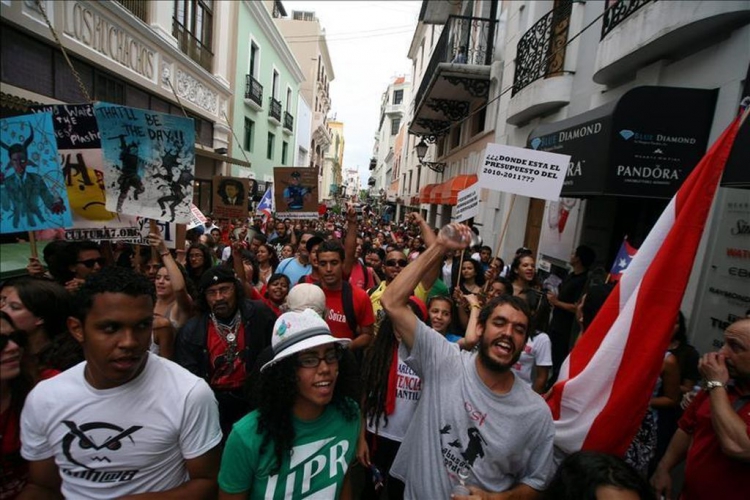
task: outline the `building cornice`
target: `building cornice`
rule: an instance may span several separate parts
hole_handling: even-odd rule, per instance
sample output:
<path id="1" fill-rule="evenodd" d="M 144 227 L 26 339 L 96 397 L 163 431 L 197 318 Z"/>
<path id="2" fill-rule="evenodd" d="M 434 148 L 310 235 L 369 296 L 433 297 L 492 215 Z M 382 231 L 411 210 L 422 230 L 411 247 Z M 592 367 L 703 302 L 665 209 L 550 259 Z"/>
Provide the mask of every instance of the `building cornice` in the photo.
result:
<path id="1" fill-rule="evenodd" d="M 265 34 L 280 59 L 289 71 L 297 84 L 303 83 L 306 79 L 300 65 L 296 59 L 281 33 L 273 21 L 271 15 L 265 7 L 262 2 L 253 0 L 244 0 L 244 3 L 247 7 L 263 33 Z"/>

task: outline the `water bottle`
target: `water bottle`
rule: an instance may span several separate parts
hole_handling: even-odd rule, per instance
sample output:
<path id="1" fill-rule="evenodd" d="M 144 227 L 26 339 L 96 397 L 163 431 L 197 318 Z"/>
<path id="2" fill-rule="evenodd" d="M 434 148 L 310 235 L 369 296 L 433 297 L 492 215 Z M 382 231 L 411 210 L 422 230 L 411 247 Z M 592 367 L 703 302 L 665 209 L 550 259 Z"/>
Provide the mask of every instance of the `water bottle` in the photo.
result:
<path id="1" fill-rule="evenodd" d="M 470 474 L 470 471 L 468 467 L 464 467 L 458 471 L 458 476 L 460 483 L 453 486 L 452 491 L 452 495 L 470 495 L 471 491 L 466 486 L 465 482 L 468 478 Z"/>
<path id="2" fill-rule="evenodd" d="M 452 225 L 450 224 L 445 226 L 440 230 L 440 234 L 446 239 L 453 242 L 463 244 L 465 245 L 469 243 L 463 235 Z"/>

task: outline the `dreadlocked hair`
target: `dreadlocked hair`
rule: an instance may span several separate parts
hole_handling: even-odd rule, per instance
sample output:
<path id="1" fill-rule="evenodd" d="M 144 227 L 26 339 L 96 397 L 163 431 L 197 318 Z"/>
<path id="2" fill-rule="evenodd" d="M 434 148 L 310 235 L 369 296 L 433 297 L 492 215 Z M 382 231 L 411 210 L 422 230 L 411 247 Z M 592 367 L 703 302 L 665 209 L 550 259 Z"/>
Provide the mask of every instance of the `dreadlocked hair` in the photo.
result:
<path id="1" fill-rule="evenodd" d="M 398 343 L 396 339 L 392 321 L 388 315 L 384 314 L 381 320 L 376 337 L 366 351 L 362 365 L 362 377 L 364 397 L 362 413 L 369 425 L 374 425 L 377 432 L 381 416 L 386 426 L 389 422 L 385 409 L 385 403 L 388 390 L 388 380 L 391 366 Z M 425 321 L 419 307 L 410 300 L 408 304 L 421 321 Z"/>
<path id="2" fill-rule="evenodd" d="M 273 446 L 276 460 L 270 475 L 278 474 L 285 457 L 289 457 L 296 437 L 293 424 L 293 406 L 299 394 L 297 375 L 296 354 L 278 362 L 260 374 L 255 387 L 255 395 L 259 413 L 258 420 L 257 434 L 263 436 L 259 452 L 264 453 L 268 446 Z M 355 400 L 357 389 L 345 381 L 351 380 L 351 371 L 356 368 L 349 362 L 344 362 L 347 358 L 345 355 L 339 363 L 339 371 L 331 403 L 342 415 L 347 422 L 359 418 L 359 408 Z"/>

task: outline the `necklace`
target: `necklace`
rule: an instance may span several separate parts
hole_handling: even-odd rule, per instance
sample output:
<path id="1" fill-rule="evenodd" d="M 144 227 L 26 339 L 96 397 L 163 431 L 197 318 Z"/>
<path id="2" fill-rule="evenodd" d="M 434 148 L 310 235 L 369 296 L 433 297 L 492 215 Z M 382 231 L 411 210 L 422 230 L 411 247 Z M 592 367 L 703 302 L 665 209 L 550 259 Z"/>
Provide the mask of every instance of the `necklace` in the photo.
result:
<path id="1" fill-rule="evenodd" d="M 227 345 L 227 349 L 225 355 L 228 368 L 230 372 L 233 370 L 235 361 L 238 355 L 237 344 L 237 334 L 240 324 L 240 312 L 238 310 L 232 320 L 227 324 L 220 323 L 214 314 L 211 314 L 211 319 L 218 334 Z"/>

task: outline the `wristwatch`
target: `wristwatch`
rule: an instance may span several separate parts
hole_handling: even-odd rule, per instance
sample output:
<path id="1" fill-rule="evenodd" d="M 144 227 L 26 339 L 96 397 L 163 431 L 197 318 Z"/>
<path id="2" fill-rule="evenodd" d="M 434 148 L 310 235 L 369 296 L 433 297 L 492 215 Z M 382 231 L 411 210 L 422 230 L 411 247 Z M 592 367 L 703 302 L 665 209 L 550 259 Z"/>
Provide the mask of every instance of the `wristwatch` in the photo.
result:
<path id="1" fill-rule="evenodd" d="M 713 389 L 718 388 L 724 388 L 725 386 L 722 382 L 713 380 L 710 380 L 705 382 L 705 388 L 706 392 L 711 392 Z"/>

